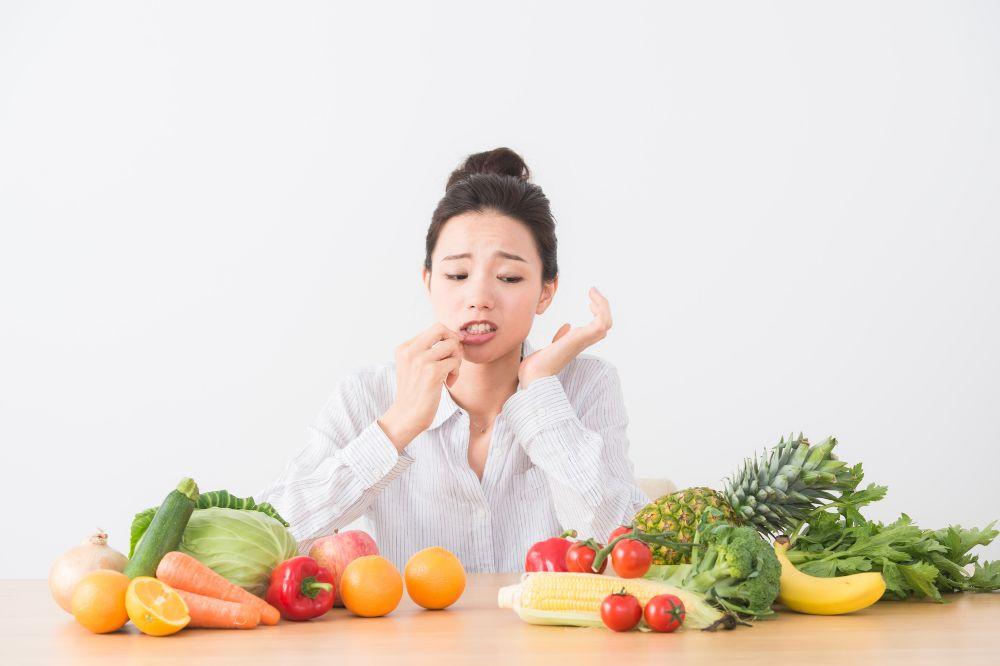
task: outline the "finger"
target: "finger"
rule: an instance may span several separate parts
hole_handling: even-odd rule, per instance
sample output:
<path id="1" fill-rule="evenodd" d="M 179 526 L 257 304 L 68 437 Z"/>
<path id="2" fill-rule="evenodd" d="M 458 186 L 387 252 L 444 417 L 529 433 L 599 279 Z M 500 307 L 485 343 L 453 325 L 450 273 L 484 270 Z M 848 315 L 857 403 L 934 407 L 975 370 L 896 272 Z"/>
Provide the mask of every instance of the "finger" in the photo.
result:
<path id="1" fill-rule="evenodd" d="M 460 368 L 462 361 L 462 357 L 449 357 L 440 361 L 435 364 L 440 374 L 438 376 L 442 378 L 450 388 L 457 379 L 459 374 Z"/>
<path id="2" fill-rule="evenodd" d="M 610 327 L 611 323 L 611 314 L 609 309 L 592 303 L 590 307 L 591 311 L 594 315 L 596 320 L 606 327 Z"/>
<path id="3" fill-rule="evenodd" d="M 608 303 L 608 299 L 595 287 L 591 287 L 589 291 L 591 298 L 599 302 Z"/>
<path id="4" fill-rule="evenodd" d="M 420 351 L 430 348 L 433 343 L 441 340 L 452 339 L 461 340 L 464 334 L 464 331 L 460 333 L 449 328 L 440 322 L 436 323 L 412 339 L 410 343 L 416 346 Z"/>
<path id="5" fill-rule="evenodd" d="M 459 371 L 460 363 L 458 368 L 457 367 L 446 376 L 445 382 L 448 388 L 450 388 L 454 385 L 457 380 L 459 376 Z"/>
<path id="6" fill-rule="evenodd" d="M 552 342 L 555 342 L 565 335 L 571 329 L 571 325 L 567 322 L 562 325 L 558 330 L 554 336 Z"/>
<path id="7" fill-rule="evenodd" d="M 428 359 L 432 361 L 438 361 L 453 356 L 458 353 L 461 347 L 461 342 L 454 339 L 448 339 L 435 342 L 425 353 Z"/>
<path id="8" fill-rule="evenodd" d="M 596 287 L 591 287 L 590 294 L 591 298 L 590 309 L 593 314 L 597 317 L 605 328 L 610 328 L 612 321 L 609 301 L 598 291 Z"/>

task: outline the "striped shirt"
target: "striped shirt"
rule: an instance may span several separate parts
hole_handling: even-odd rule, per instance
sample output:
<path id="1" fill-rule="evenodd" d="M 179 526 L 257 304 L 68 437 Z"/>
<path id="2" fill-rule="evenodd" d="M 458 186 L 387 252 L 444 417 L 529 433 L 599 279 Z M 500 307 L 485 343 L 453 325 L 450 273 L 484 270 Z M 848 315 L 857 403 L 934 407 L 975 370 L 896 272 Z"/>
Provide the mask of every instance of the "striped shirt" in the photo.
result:
<path id="1" fill-rule="evenodd" d="M 430 427 L 399 452 L 376 421 L 395 402 L 395 362 L 368 366 L 346 374 L 307 431 L 307 444 L 269 487 L 257 496 L 261 502 L 270 502 L 285 519 L 304 554 L 314 541 L 363 517 L 362 526 L 375 540 L 381 553 L 402 570 L 411 554 L 429 546 L 440 546 L 456 554 L 468 572 L 523 572 L 526 553 L 533 543 L 575 528 L 582 539 L 591 536 L 603 542 L 614 528 L 629 519 L 650 500 L 636 485 L 625 432 L 628 420 L 618 374 L 613 365 L 595 356 L 580 354 L 558 374 L 539 378 L 509 397 L 494 422 L 482 481 L 468 463 L 469 414 L 457 405 L 443 384 L 440 403 Z M 522 348 L 524 357 L 533 352 L 527 339 Z"/>

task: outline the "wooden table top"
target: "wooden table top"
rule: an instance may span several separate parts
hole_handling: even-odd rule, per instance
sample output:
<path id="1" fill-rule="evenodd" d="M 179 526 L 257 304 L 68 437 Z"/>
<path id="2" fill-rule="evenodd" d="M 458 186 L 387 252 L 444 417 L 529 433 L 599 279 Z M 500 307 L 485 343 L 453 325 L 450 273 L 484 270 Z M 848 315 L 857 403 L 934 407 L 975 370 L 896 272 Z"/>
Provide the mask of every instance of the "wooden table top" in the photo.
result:
<path id="1" fill-rule="evenodd" d="M 406 595 L 394 613 L 382 618 L 359 618 L 340 608 L 310 623 L 285 622 L 248 631 L 188 629 L 168 638 L 143 636 L 132 624 L 113 634 L 91 635 L 52 601 L 45 580 L 0 580 L 0 664 L 98 664 L 102 666 L 117 664 L 312 664 L 372 663 L 501 664 L 512 666 L 572 658 L 557 666 L 576 666 L 581 663 L 668 665 L 723 662 L 815 665 L 904 664 L 1000 664 L 1000 594 L 952 595 L 946 605 L 923 602 L 882 602 L 856 614 L 832 617 L 811 616 L 782 612 L 777 619 L 715 633 L 688 630 L 671 634 L 617 633 L 601 628 L 548 627 L 525 624 L 512 611 L 497 608 L 498 587 L 518 581 L 518 574 L 471 574 L 465 594 L 454 606 L 443 611 L 426 611 L 414 605 Z"/>

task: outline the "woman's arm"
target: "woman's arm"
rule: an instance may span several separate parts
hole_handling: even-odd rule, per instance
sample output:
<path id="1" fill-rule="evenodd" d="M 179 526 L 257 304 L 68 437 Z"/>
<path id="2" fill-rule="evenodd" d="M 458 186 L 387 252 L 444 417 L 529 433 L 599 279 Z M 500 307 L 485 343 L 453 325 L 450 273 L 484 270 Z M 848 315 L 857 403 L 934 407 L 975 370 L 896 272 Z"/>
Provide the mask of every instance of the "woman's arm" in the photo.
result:
<path id="1" fill-rule="evenodd" d="M 313 424 L 308 429 L 307 445 L 287 465 L 282 473 L 260 496 L 259 502 L 270 502 L 290 524 L 290 532 L 299 541 L 300 552 L 307 552 L 313 541 L 347 525 L 362 516 L 380 492 L 412 463 L 413 459 L 404 452 L 399 451 L 379 425 L 375 407 L 371 405 L 371 396 L 361 385 L 357 376 L 348 376 L 340 382 L 333 395 L 327 400 Z"/>
<path id="2" fill-rule="evenodd" d="M 583 397 L 579 415 L 570 403 L 559 379 L 554 375 L 539 378 L 510 398 L 506 407 L 519 442 L 533 462 L 546 473 L 560 524 L 564 529 L 576 529 L 582 538 L 593 537 L 602 541 L 620 524 L 627 523 L 649 500 L 635 484 L 633 467 L 628 455 L 627 416 L 618 373 L 612 365 L 603 363 L 590 391 Z"/>

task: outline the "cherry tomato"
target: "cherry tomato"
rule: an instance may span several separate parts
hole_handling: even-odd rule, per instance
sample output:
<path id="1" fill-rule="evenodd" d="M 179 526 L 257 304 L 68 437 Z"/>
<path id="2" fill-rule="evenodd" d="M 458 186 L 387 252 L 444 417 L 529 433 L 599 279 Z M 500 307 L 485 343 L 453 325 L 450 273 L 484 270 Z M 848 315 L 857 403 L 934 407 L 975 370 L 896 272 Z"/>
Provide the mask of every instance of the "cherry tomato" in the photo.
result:
<path id="1" fill-rule="evenodd" d="M 615 539 L 618 536 L 632 531 L 632 529 L 624 526 L 620 526 L 613 531 L 609 537 L 608 542 L 609 543 Z"/>
<path id="2" fill-rule="evenodd" d="M 582 542 L 577 542 L 569 548 L 566 554 L 566 569 L 570 572 L 593 573 L 603 573 L 607 565 L 607 557 L 604 561 L 598 572 L 595 572 L 592 567 L 598 552 L 592 547 Z"/>
<path id="3" fill-rule="evenodd" d="M 652 562 L 652 554 L 650 548 L 644 543 L 635 539 L 622 539 L 614 547 L 611 553 L 612 565 L 615 572 L 622 578 L 635 578 L 643 576 L 649 569 Z"/>
<path id="4" fill-rule="evenodd" d="M 607 627 L 615 631 L 622 632 L 632 630 L 643 617 L 643 608 L 635 596 L 623 592 L 608 595 L 602 602 L 601 611 L 602 620 Z"/>
<path id="5" fill-rule="evenodd" d="M 677 596 L 669 594 L 661 594 L 650 599 L 644 610 L 645 623 L 654 631 L 661 632 L 672 632 L 683 624 L 686 614 L 684 604 Z"/>

